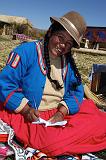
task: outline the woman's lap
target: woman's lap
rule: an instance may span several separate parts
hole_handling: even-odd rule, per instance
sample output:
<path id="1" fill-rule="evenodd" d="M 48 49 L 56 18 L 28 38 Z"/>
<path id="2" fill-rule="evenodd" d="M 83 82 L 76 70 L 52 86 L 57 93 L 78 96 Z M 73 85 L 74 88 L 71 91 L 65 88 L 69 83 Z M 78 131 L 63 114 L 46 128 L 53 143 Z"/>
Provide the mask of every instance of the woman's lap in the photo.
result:
<path id="1" fill-rule="evenodd" d="M 67 127 L 46 127 L 43 125 L 36 125 L 31 123 L 27 123 L 25 122 L 23 117 L 19 114 L 15 114 L 2 110 L 0 112 L 0 118 L 11 126 L 14 130 L 16 135 L 20 140 L 34 148 L 38 149 L 47 154 L 50 155 L 55 156 L 53 155 L 68 154 L 82 153 L 98 151 L 104 149 L 106 149 L 106 113 L 101 113 L 103 112 L 99 111 L 91 100 L 85 100 L 82 104 L 80 108 L 80 112 L 75 115 L 73 115 L 65 117 L 66 118 L 68 122 L 66 126 Z M 41 117 L 47 120 L 51 116 L 56 112 L 55 108 L 54 110 L 47 111 L 45 112 L 41 112 Z"/>

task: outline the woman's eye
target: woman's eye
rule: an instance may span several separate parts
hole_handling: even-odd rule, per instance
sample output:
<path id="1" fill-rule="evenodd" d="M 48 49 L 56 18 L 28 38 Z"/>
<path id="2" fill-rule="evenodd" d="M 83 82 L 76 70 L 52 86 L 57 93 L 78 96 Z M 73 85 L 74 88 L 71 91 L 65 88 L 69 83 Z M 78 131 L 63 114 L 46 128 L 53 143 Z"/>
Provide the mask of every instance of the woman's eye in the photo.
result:
<path id="1" fill-rule="evenodd" d="M 66 42 L 66 46 L 67 45 L 71 47 L 72 46 L 72 42 Z"/>

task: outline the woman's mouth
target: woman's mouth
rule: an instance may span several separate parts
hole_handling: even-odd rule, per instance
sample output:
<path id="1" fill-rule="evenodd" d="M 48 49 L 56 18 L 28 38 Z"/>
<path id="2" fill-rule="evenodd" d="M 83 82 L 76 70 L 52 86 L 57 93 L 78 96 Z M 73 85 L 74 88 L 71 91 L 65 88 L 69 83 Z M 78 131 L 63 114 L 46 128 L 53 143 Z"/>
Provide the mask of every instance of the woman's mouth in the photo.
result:
<path id="1" fill-rule="evenodd" d="M 60 48 L 56 47 L 56 51 L 59 53 L 63 52 L 62 51 Z"/>

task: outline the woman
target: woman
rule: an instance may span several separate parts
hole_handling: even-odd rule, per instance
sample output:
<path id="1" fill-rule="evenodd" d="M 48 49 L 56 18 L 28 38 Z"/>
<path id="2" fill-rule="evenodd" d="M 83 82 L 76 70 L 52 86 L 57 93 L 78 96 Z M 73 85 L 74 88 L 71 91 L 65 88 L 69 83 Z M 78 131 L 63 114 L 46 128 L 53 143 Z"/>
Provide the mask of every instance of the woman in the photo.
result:
<path id="1" fill-rule="evenodd" d="M 86 29 L 86 25 L 84 19 L 79 13 L 73 11 L 66 13 L 62 18 L 51 17 L 51 21 L 52 23 L 46 35 L 45 34 L 44 42 L 34 42 L 24 43 L 19 46 L 13 50 L 10 54 L 6 65 L 0 74 L 0 99 L 3 104 L 1 107 L 0 116 L 2 120 L 10 125 L 14 130 L 17 138 L 26 145 L 39 150 L 45 153 L 50 156 L 55 156 L 65 154 L 69 155 L 71 154 L 75 154 L 98 151 L 106 148 L 106 126 L 104 126 L 102 122 L 106 122 L 106 114 L 99 111 L 96 107 L 91 100 L 83 100 L 84 93 L 80 75 L 76 66 L 73 58 L 71 54 L 71 48 L 79 46 L 84 33 Z M 39 116 L 40 117 L 53 123 L 64 120 L 67 120 L 67 124 L 63 127 L 56 127 L 58 126 L 50 127 L 46 127 L 43 125 L 41 125 L 30 123 L 38 120 Z"/>

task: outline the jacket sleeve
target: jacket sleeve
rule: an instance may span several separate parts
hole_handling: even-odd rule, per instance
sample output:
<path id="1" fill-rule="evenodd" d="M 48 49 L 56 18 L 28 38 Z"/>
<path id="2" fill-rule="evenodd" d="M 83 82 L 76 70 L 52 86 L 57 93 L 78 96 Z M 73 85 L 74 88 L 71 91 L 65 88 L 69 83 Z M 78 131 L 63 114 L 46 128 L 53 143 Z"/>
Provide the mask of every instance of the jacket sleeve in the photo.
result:
<path id="1" fill-rule="evenodd" d="M 72 69 L 70 68 L 65 81 L 66 81 L 65 84 L 65 93 L 62 101 L 65 102 L 69 110 L 69 114 L 74 114 L 78 112 L 80 108 L 80 104 L 82 103 L 84 95 L 84 91 L 82 83 L 78 86 L 75 88 L 73 87 L 73 83 L 77 82 L 76 81 L 76 78 Z"/>
<path id="2" fill-rule="evenodd" d="M 21 105 L 23 105 L 27 103 L 28 101 L 25 97 L 22 91 L 22 80 L 27 72 L 28 72 L 28 68 L 31 67 L 32 64 L 34 60 L 34 54 L 33 50 L 35 50 L 35 44 L 30 42 L 31 43 L 24 43 L 14 49 L 10 54 L 8 58 L 6 66 L 3 69 L 0 74 L 0 102 L 1 100 L 4 104 L 4 108 L 5 107 L 10 110 L 17 110 L 17 108 Z M 32 54 L 31 51 L 31 47 L 32 49 Z"/>

